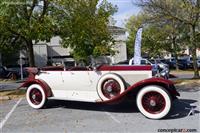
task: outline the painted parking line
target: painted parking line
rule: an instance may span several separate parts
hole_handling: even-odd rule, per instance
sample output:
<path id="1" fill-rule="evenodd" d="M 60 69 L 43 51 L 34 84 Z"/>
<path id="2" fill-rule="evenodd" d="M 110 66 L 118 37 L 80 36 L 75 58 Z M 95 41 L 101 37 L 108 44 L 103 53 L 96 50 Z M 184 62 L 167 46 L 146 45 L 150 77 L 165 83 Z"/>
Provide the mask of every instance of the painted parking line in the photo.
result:
<path id="1" fill-rule="evenodd" d="M 115 121 L 115 122 L 120 124 L 121 122 L 115 117 L 110 113 L 108 112 L 103 112 L 111 118 L 111 119 Z"/>
<path id="2" fill-rule="evenodd" d="M 21 101 L 23 98 L 20 98 L 17 102 L 12 108 L 8 114 L 6 116 L 1 122 L 0 125 L 0 131 L 2 129 L 6 122 L 12 114 Z"/>

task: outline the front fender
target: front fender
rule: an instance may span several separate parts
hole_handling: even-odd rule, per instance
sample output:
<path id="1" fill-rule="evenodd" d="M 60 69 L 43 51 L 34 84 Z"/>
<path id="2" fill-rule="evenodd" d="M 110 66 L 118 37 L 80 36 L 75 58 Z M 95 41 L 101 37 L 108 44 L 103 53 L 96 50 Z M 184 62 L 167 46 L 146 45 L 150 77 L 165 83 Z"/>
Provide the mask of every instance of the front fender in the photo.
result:
<path id="1" fill-rule="evenodd" d="M 145 86 L 150 85 L 158 85 L 163 87 L 169 92 L 172 97 L 180 96 L 181 95 L 177 92 L 173 82 L 172 81 L 161 78 L 148 78 L 150 79 L 146 79 L 138 82 L 129 87 L 122 93 L 120 95 L 113 98 L 109 100 L 105 101 L 102 102 L 105 103 L 114 103 L 120 100 L 126 96 L 127 96 L 127 93 L 132 92 L 132 91 L 137 92 L 137 91 Z"/>
<path id="2" fill-rule="evenodd" d="M 43 89 L 45 93 L 46 97 L 51 97 L 52 96 L 52 92 L 51 89 L 45 81 L 37 79 L 29 79 L 23 83 L 18 89 L 22 88 L 23 87 L 28 87 L 33 84 L 39 84 Z"/>
<path id="3" fill-rule="evenodd" d="M 164 87 L 168 92 L 169 90 L 169 93 L 173 96 L 179 96 L 181 95 L 177 92 L 173 82 L 172 81 L 161 78 L 150 78 L 148 79 L 143 80 L 139 82 L 138 82 L 127 89 L 127 91 L 129 91 L 134 90 L 134 89 L 143 87 L 149 85 L 158 85 Z"/>

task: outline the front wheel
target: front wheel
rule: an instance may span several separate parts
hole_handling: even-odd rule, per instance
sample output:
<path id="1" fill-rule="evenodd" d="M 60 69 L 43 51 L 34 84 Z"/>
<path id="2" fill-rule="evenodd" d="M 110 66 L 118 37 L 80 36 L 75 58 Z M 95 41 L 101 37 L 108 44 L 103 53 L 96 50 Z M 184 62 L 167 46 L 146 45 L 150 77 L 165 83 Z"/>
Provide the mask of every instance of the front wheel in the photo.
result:
<path id="1" fill-rule="evenodd" d="M 137 97 L 136 102 L 137 100 L 137 106 L 139 110 L 142 114 L 148 118 L 153 119 L 160 119 L 166 116 L 169 112 L 171 108 L 171 98 L 169 94 L 163 87 L 152 85 L 148 86 L 147 86 L 141 89 L 138 94 Z"/>
<path id="2" fill-rule="evenodd" d="M 37 84 L 32 84 L 34 85 L 29 86 L 27 90 L 26 97 L 28 104 L 32 107 L 36 109 L 38 109 L 42 108 L 45 104 L 46 100 L 46 96 L 44 91 L 42 87 L 41 86 Z"/>

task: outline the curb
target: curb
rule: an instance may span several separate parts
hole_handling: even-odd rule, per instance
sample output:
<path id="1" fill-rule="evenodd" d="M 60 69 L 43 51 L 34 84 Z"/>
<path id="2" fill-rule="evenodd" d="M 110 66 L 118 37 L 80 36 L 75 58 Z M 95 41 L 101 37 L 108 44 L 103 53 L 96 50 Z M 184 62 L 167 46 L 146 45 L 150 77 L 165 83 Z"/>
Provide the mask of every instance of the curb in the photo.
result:
<path id="1" fill-rule="evenodd" d="M 9 100 L 12 99 L 8 96 L 0 96 L 0 101 L 5 100 Z"/>

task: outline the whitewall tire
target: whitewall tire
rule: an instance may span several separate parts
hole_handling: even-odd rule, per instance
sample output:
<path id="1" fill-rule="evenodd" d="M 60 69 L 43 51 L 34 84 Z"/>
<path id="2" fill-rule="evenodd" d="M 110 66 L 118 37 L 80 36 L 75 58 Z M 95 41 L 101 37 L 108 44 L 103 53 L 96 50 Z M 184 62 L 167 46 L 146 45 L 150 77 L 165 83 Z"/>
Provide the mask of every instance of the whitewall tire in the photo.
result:
<path id="1" fill-rule="evenodd" d="M 169 94 L 163 87 L 154 85 L 150 85 L 141 89 L 138 94 L 136 99 L 137 105 L 138 108 L 141 113 L 148 118 L 153 119 L 160 119 L 166 116 L 169 112 L 171 108 L 171 98 Z"/>
<path id="2" fill-rule="evenodd" d="M 37 84 L 32 84 L 34 85 L 29 86 L 26 93 L 26 98 L 29 105 L 33 108 L 38 109 L 42 108 L 45 104 L 46 100 L 46 96 L 44 91 L 42 87 L 41 86 Z"/>
<path id="3" fill-rule="evenodd" d="M 109 100 L 119 95 L 123 92 L 125 91 L 125 87 L 124 83 L 120 77 L 118 75 L 114 74 L 107 74 L 103 76 L 99 81 L 97 86 L 97 90 L 98 94 L 103 101 Z"/>

